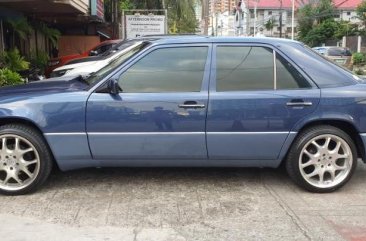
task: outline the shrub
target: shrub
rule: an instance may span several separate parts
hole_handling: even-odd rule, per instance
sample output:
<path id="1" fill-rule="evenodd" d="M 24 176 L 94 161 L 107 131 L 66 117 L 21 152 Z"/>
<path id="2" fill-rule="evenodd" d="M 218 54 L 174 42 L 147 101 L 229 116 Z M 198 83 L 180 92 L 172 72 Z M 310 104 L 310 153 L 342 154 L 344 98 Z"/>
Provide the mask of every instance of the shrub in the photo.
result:
<path id="1" fill-rule="evenodd" d="M 355 53 L 352 55 L 353 63 L 353 64 L 358 65 L 356 64 L 361 64 L 365 62 L 365 58 L 364 54 L 360 53 Z"/>
<path id="2" fill-rule="evenodd" d="M 0 69 L 0 86 L 15 85 L 24 83 L 24 81 L 20 75 L 18 73 L 14 72 L 7 68 L 4 68 Z"/>
<path id="3" fill-rule="evenodd" d="M 47 66 L 49 59 L 49 57 L 47 53 L 43 51 L 39 51 L 38 54 L 34 51 L 31 51 L 30 58 L 31 66 L 40 69 L 41 73 L 44 74 L 44 72 Z"/>
<path id="4" fill-rule="evenodd" d="M 13 50 L 3 52 L 0 56 L 0 68 L 7 68 L 11 70 L 16 72 L 26 70 L 29 68 L 30 63 L 25 60 L 23 56 L 21 56 L 19 51 L 17 48 L 11 49 Z"/>

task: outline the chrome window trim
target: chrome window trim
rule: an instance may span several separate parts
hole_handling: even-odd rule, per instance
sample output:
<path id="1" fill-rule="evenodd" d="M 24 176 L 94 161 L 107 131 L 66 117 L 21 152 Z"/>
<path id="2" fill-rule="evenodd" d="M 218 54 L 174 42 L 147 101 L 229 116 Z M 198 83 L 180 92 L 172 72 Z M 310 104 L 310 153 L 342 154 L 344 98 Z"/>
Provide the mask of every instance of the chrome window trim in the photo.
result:
<path id="1" fill-rule="evenodd" d="M 273 58 L 274 74 L 274 90 L 277 90 L 277 74 L 276 59 L 276 52 L 277 51 L 273 50 Z"/>

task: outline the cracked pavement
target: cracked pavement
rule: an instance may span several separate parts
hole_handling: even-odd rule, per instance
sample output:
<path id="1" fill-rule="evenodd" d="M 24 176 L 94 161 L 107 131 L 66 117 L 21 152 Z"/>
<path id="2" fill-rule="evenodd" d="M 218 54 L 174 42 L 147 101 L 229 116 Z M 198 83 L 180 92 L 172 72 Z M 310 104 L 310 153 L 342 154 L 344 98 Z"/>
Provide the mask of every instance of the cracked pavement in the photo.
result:
<path id="1" fill-rule="evenodd" d="M 154 241 L 253 240 L 335 240 L 366 241 L 366 165 L 360 162 L 353 178 L 345 187 L 336 192 L 328 194 L 315 194 L 304 191 L 293 184 L 283 169 L 221 168 L 121 168 L 89 169 L 67 172 L 54 172 L 43 188 L 34 194 L 23 196 L 0 196 L 0 232 L 2 241 L 55 240 L 103 240 Z"/>

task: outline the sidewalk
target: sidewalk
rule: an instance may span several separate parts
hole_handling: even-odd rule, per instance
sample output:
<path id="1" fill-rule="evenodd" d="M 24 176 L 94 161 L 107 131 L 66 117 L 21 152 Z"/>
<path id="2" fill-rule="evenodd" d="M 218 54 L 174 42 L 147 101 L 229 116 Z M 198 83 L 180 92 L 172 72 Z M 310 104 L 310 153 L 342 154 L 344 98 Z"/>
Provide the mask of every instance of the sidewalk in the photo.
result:
<path id="1" fill-rule="evenodd" d="M 359 241 L 366 240 L 366 166 L 360 162 L 358 168 L 351 182 L 338 192 L 330 194 L 314 194 L 303 191 L 293 184 L 283 170 L 261 169 L 160 168 L 122 169 L 92 169 L 54 174 L 46 187 L 32 195 L 13 197 L 0 196 L 0 232 L 2 241 L 19 240 L 118 240 L 137 241 L 234 240 L 346 240 Z"/>

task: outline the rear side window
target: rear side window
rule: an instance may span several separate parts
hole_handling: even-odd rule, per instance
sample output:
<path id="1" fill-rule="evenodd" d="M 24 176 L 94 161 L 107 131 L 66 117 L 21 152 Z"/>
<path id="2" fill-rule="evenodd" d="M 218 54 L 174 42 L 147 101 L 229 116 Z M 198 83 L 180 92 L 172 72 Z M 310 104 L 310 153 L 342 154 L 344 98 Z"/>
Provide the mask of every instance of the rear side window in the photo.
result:
<path id="1" fill-rule="evenodd" d="M 274 89 L 274 68 L 273 53 L 272 49 L 264 47 L 238 46 L 219 46 L 217 49 L 217 60 L 216 73 L 217 91 L 238 91 L 253 90 Z"/>
<path id="2" fill-rule="evenodd" d="M 180 47 L 178 48 L 168 48 L 158 49 L 150 53 L 137 62 L 121 75 L 118 82 L 124 93 L 155 93 L 178 92 L 199 92 L 201 89 L 204 73 L 205 65 L 207 59 L 208 47 Z"/>
<path id="3" fill-rule="evenodd" d="M 276 65 L 277 89 L 293 89 L 306 88 L 310 88 L 312 87 L 309 83 L 300 72 L 298 72 L 294 66 L 284 58 L 276 52 Z"/>

